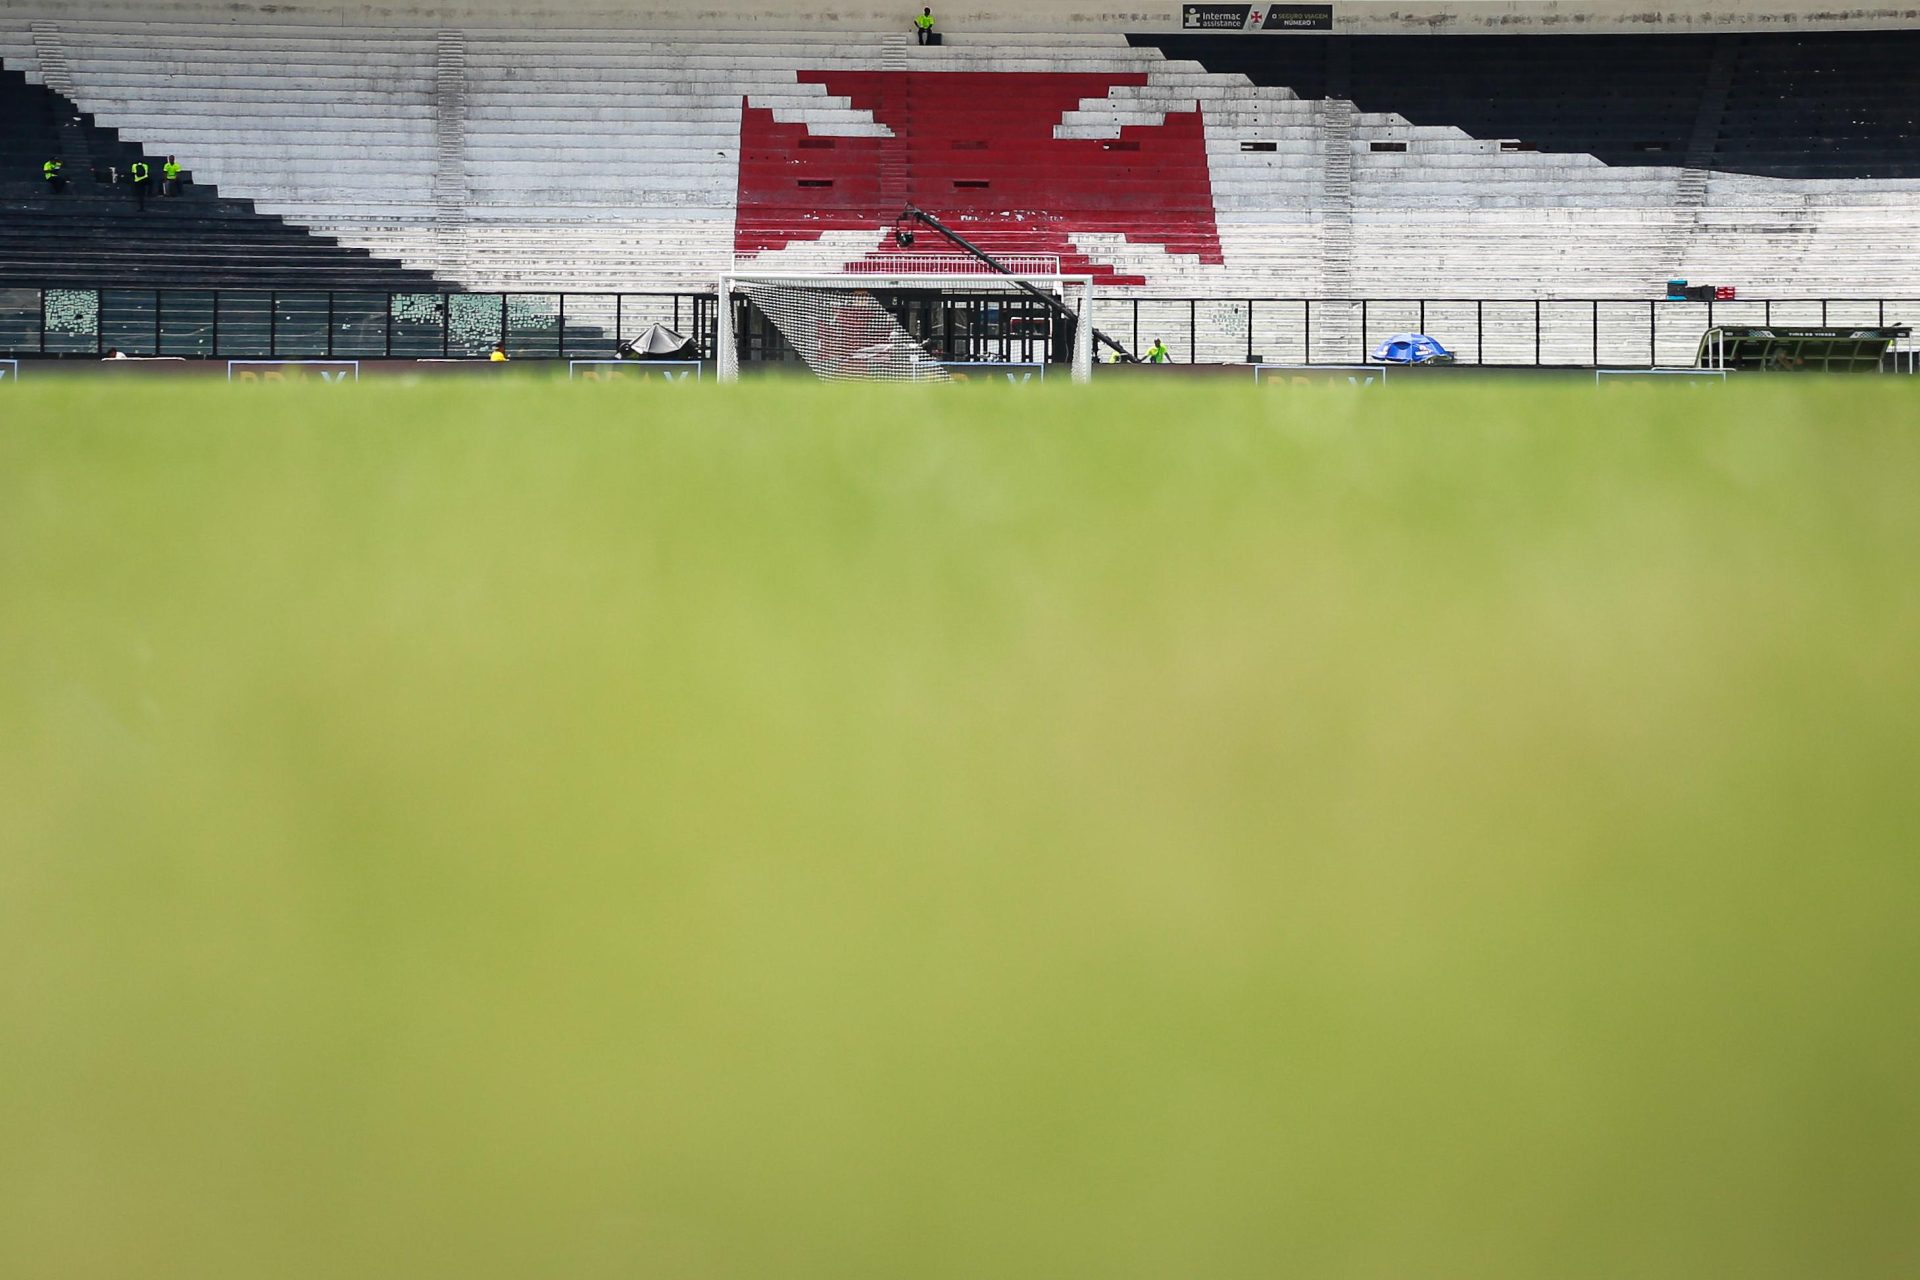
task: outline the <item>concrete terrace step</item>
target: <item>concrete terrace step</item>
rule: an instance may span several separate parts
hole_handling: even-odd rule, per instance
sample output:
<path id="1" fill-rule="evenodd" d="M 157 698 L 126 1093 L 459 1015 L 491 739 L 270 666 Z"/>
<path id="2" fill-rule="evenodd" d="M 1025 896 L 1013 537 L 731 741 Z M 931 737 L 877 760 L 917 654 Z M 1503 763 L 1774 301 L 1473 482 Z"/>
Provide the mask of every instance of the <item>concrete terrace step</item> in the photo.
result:
<path id="1" fill-rule="evenodd" d="M 101 117 L 303 220 L 379 243 L 405 243 L 415 260 L 439 261 L 433 181 L 458 174 L 469 184 L 453 211 L 467 219 L 462 241 L 470 255 L 511 257 L 514 279 L 590 280 L 602 270 L 680 280 L 709 271 L 732 244 L 742 96 L 819 136 L 885 135 L 869 114 L 793 78 L 800 69 L 878 69 L 890 32 L 727 30 L 708 32 L 545 31 L 536 38 L 475 28 L 465 31 L 463 128 L 452 169 L 434 117 L 436 31 L 258 23 L 166 25 L 78 20 L 61 22 L 85 106 L 107 103 Z M 1383 114 L 1351 113 L 1350 167 L 1341 189 L 1351 208 L 1355 281 L 1469 282 L 1476 288 L 1629 282 L 1650 272 L 1645 243 L 1669 224 L 1678 166 L 1610 170 L 1591 157 L 1500 151 L 1498 141 Z M 1128 46 L 1114 33 L 999 35 L 959 32 L 942 48 L 908 51 L 912 71 L 1147 74 L 1149 82 L 1081 101 L 1056 134 L 1098 139 L 1161 125 L 1169 112 L 1200 110 L 1206 122 L 1207 177 L 1223 245 L 1245 271 L 1184 261 L 1148 246 L 1086 240 L 1103 259 L 1172 287 L 1219 291 L 1225 281 L 1313 283 L 1324 244 L 1320 104 Z M 1834 183 L 1833 207 L 1775 208 L 1776 182 L 1713 175 L 1685 258 L 1771 265 L 1782 280 L 1855 268 L 1920 285 L 1920 267 L 1901 246 L 1920 200 L 1920 184 L 1850 211 L 1850 184 Z M 996 184 L 1054 171 L 1056 162 L 988 151 Z M 1656 69 L 1621 86 L 1620 100 L 1684 99 Z M 863 189 L 877 178 L 833 168 L 840 190 Z M 1014 115 L 984 106 L 976 118 L 985 133 Z M 712 223 L 690 238 L 671 231 L 677 219 Z M 1372 152 L 1373 139 L 1406 143 L 1407 152 Z M 0 18 L 0 53 L 21 38 Z M 1241 141 L 1273 142 L 1275 152 L 1242 152 Z M 499 276 L 507 265 L 473 261 L 472 270 Z M 1715 201 L 1751 203 L 1755 212 L 1715 207 Z"/>

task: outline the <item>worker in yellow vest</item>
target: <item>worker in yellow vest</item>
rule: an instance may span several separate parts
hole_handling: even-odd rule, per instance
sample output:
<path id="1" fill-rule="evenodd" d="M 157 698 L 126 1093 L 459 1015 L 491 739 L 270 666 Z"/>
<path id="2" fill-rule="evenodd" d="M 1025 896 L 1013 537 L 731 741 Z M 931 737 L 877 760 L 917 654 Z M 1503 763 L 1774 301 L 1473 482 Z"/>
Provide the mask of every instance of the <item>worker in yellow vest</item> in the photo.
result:
<path id="1" fill-rule="evenodd" d="M 174 156 L 169 155 L 162 167 L 163 182 L 162 195 L 170 197 L 178 195 L 179 187 L 179 180 L 183 169 L 177 162 Z"/>
<path id="2" fill-rule="evenodd" d="M 1160 339 L 1157 338 L 1146 354 L 1148 362 L 1157 364 L 1170 362 L 1170 354 L 1169 350 Z"/>
<path id="3" fill-rule="evenodd" d="M 495 343 L 488 356 L 489 361 L 493 363 L 506 363 L 510 359 L 502 343 Z"/>
<path id="4" fill-rule="evenodd" d="M 64 189 L 65 181 L 63 173 L 63 162 L 57 158 L 50 158 L 43 163 L 43 179 L 47 190 L 51 193 L 59 193 Z"/>
<path id="5" fill-rule="evenodd" d="M 933 30 L 936 21 L 931 14 L 930 8 L 923 8 L 923 13 L 914 19 L 914 24 L 917 30 L 918 42 L 922 47 L 932 42 Z"/>
<path id="6" fill-rule="evenodd" d="M 151 169 L 144 159 L 137 159 L 130 165 L 129 171 L 138 207 L 143 211 L 151 181 Z"/>

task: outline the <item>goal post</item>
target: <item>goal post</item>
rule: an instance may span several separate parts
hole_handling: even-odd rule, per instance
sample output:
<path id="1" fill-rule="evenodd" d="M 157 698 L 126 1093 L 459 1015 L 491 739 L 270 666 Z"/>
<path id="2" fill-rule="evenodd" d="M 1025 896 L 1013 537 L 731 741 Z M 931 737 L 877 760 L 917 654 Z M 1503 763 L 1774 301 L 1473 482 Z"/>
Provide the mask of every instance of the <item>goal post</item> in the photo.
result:
<path id="1" fill-rule="evenodd" d="M 1035 290 L 1058 302 L 1074 319 L 1071 352 L 1072 377 L 1077 383 L 1091 380 L 1094 348 L 1092 314 L 1096 288 L 1091 277 L 1059 274 L 1057 257 L 1011 260 L 1012 276 L 986 270 L 960 255 L 892 255 L 831 272 L 763 272 L 736 269 L 719 280 L 714 374 L 720 382 L 737 381 L 740 371 L 736 300 L 744 297 L 774 328 L 815 375 L 830 381 L 949 382 L 944 358 L 926 349 L 881 301 L 884 295 L 903 293 L 964 295 L 1003 294 L 1010 299 L 1031 298 Z"/>

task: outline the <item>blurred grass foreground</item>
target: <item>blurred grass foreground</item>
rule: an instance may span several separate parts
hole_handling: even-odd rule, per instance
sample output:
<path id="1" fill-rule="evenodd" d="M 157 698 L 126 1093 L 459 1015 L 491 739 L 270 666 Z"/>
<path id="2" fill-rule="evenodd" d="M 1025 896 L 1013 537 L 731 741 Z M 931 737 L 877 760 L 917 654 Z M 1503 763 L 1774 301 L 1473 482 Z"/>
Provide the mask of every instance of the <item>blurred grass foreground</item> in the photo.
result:
<path id="1" fill-rule="evenodd" d="M 1892 379 L 1680 390 L 1426 390 L 1384 396 L 1178 387 L 946 394 L 766 385 L 688 394 L 540 386 L 176 390 L 17 385 L 0 398 L 0 1274 L 13 1280 L 580 1277 L 1858 1277 L 1920 1274 L 1920 399 Z"/>

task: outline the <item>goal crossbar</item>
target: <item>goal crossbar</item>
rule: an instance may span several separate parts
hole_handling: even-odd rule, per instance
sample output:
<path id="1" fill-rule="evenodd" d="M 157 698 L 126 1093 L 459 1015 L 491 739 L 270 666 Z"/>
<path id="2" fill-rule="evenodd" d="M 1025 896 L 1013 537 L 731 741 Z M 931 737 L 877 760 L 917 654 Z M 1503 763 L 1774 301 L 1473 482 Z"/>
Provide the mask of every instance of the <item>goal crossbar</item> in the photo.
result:
<path id="1" fill-rule="evenodd" d="M 1083 289 L 1092 285 L 1093 277 L 1086 274 L 1065 274 L 1057 272 L 1019 272 L 1011 276 L 989 271 L 977 272 L 909 269 L 881 271 L 798 270 L 782 271 L 735 270 L 722 276 L 722 286 L 737 286 L 750 284 L 801 285 L 869 291 L 888 288 L 945 290 L 956 292 L 989 291 L 1019 292 L 1023 283 L 1040 288 Z"/>
<path id="2" fill-rule="evenodd" d="M 878 254 L 852 261 L 839 269 L 843 274 L 861 276 L 915 274 L 960 276 L 973 278 L 1013 276 L 1027 278 L 1061 276 L 1060 257 L 1054 254 L 1017 254 L 995 259 L 997 267 L 965 253 L 912 252 Z M 740 269 L 749 274 L 753 271 L 749 264 L 742 264 Z"/>

